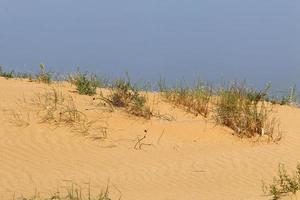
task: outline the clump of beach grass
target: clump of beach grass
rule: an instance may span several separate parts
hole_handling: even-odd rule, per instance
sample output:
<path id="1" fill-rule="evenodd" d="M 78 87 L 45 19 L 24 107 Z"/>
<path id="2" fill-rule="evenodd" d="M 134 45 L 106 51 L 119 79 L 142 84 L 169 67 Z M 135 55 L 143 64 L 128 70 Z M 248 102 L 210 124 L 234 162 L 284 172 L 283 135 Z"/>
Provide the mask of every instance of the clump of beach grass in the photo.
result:
<path id="1" fill-rule="evenodd" d="M 51 73 L 47 71 L 46 70 L 46 66 L 43 64 L 41 64 L 39 65 L 40 71 L 36 76 L 36 80 L 39 82 L 49 84 L 51 83 Z"/>
<path id="2" fill-rule="evenodd" d="M 284 196 L 291 194 L 296 194 L 300 189 L 300 164 L 297 165 L 296 170 L 293 174 L 289 174 L 285 168 L 284 164 L 280 164 L 278 168 L 278 176 L 273 178 L 273 182 L 269 185 L 266 185 L 263 181 L 263 185 L 262 188 L 264 193 L 272 197 L 273 200 L 277 200 Z"/>
<path id="3" fill-rule="evenodd" d="M 161 79 L 159 82 L 159 88 L 161 93 L 166 100 L 172 103 L 177 106 L 182 107 L 187 111 L 197 116 L 197 115 L 201 115 L 204 117 L 208 117 L 208 116 L 210 112 L 209 107 L 210 101 L 212 97 L 213 91 L 212 86 L 203 82 L 199 80 L 194 86 L 188 86 L 178 85 L 175 87 L 171 88 L 167 88 L 165 82 Z"/>
<path id="4" fill-rule="evenodd" d="M 31 103 L 37 107 L 37 114 L 39 119 L 39 123 L 47 123 L 56 127 L 65 126 L 70 127 L 72 131 L 77 132 L 83 135 L 87 136 L 91 134 L 91 131 L 97 133 L 97 138 L 106 139 L 107 135 L 107 124 L 103 123 L 99 124 L 97 120 L 90 120 L 84 112 L 80 111 L 75 102 L 72 96 L 66 96 L 61 92 L 54 88 L 51 89 L 45 92 L 46 93 L 39 94 L 34 98 L 32 99 Z"/>
<path id="5" fill-rule="evenodd" d="M 131 82 L 128 76 L 126 81 L 126 79 L 121 79 L 114 80 L 109 89 L 110 90 L 110 94 L 105 97 L 102 93 L 100 99 L 104 101 L 114 107 L 123 108 L 129 113 L 132 115 L 145 118 L 150 119 L 152 115 L 152 113 L 149 106 L 146 104 L 147 102 L 145 95 L 141 94 L 141 93 L 137 86 L 134 86 Z"/>
<path id="6" fill-rule="evenodd" d="M 31 102 L 40 107 L 39 111 L 38 113 L 41 118 L 42 123 L 46 122 L 53 123 L 58 125 L 63 123 L 64 124 L 72 125 L 82 120 L 86 120 L 86 116 L 81 112 L 77 109 L 76 105 L 72 97 L 71 96 L 67 97 L 65 97 L 62 93 L 57 90 L 53 88 L 51 88 L 53 89 L 42 94 L 37 95 L 37 97 L 32 100 L 33 101 Z"/>
<path id="7" fill-rule="evenodd" d="M 241 137 L 249 137 L 262 136 L 266 135 L 272 138 L 274 137 L 276 125 L 277 125 L 276 119 L 272 117 L 272 108 L 266 104 L 265 99 L 268 90 L 271 85 L 267 85 L 265 89 L 261 91 L 246 87 L 242 82 L 241 84 L 235 82 L 224 87 L 219 90 L 216 105 L 214 118 L 217 123 L 228 127 L 234 130 L 235 134 Z"/>

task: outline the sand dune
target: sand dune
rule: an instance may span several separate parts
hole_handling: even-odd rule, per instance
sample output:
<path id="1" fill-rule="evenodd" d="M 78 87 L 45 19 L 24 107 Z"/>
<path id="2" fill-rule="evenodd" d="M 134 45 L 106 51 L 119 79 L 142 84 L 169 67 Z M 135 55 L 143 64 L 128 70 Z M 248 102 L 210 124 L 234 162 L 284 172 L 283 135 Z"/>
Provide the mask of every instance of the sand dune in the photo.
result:
<path id="1" fill-rule="evenodd" d="M 77 95 L 68 83 L 47 85 L 21 80 L 8 80 L 0 78 L 0 198 L 11 198 L 13 193 L 31 195 L 37 188 L 43 196 L 68 183 L 67 179 L 73 181 L 85 187 L 85 183 L 91 182 L 93 192 L 104 187 L 109 182 L 112 197 L 117 200 L 121 192 L 122 200 L 156 200 L 193 199 L 197 200 L 234 199 L 270 199 L 261 192 L 262 180 L 269 182 L 277 173 L 278 164 L 283 163 L 290 169 L 294 168 L 300 160 L 300 109 L 286 106 L 275 106 L 276 114 L 281 122 L 281 128 L 284 132 L 283 139 L 277 143 L 255 143 L 245 139 L 240 139 L 232 135 L 230 130 L 224 127 L 216 126 L 213 122 L 189 114 L 162 101 L 158 95 L 154 93 L 148 95 L 156 111 L 174 116 L 177 120 L 171 121 L 155 118 L 148 120 L 132 117 L 121 111 L 111 112 L 104 111 L 91 97 Z M 95 119 L 100 124 L 104 122 L 107 126 L 108 139 L 102 140 L 83 136 L 64 126 L 56 127 L 47 124 L 39 123 L 34 113 L 34 105 L 25 106 L 19 103 L 36 95 L 50 89 L 54 87 L 66 94 L 73 96 L 79 109 L 83 111 L 90 119 Z M 27 124 L 17 126 L 9 115 L 13 112 L 20 113 Z M 142 141 L 152 145 L 144 145 L 141 150 L 134 149 L 138 136 L 143 136 L 147 129 L 147 137 Z"/>

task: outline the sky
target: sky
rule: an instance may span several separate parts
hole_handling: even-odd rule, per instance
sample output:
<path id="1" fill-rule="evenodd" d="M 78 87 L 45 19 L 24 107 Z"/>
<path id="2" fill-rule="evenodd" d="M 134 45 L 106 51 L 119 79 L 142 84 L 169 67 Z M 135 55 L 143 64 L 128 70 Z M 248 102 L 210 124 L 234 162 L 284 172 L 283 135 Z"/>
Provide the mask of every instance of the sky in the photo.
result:
<path id="1" fill-rule="evenodd" d="M 180 80 L 193 80 L 199 77 L 210 82 L 217 82 L 231 80 L 242 80 L 246 79 L 249 84 L 260 87 L 270 80 L 274 87 L 283 89 L 295 84 L 300 85 L 300 0 L 175 0 L 39 0 L 0 0 L 0 63 L 6 69 L 14 69 L 27 72 L 36 71 L 40 63 L 44 63 L 50 71 L 63 73 L 74 71 L 78 66 L 83 71 L 93 72 L 104 76 L 113 77 L 123 75 L 127 70 L 134 80 L 142 80 L 155 81 L 161 76 L 171 81 Z"/>

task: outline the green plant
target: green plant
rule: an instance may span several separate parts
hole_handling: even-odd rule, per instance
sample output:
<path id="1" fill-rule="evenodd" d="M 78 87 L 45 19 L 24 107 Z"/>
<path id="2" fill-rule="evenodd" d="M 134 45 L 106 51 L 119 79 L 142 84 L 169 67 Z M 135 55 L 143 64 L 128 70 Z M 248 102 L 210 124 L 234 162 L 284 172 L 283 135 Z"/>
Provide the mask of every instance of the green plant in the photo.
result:
<path id="1" fill-rule="evenodd" d="M 51 82 L 51 73 L 46 71 L 45 66 L 44 64 L 40 64 L 39 67 L 40 67 L 40 71 L 36 76 L 37 81 L 40 82 L 48 84 L 52 83 Z"/>
<path id="2" fill-rule="evenodd" d="M 109 104 L 114 107 L 125 108 L 126 111 L 133 115 L 146 118 L 148 119 L 150 118 L 152 114 L 150 109 L 146 104 L 146 97 L 140 93 L 139 89 L 130 82 L 129 76 L 127 80 L 122 79 L 118 79 L 113 82 L 110 88 L 110 90 L 111 94 L 107 96 L 109 97 L 104 97 L 102 93 L 100 100 L 103 100 Z"/>
<path id="3" fill-rule="evenodd" d="M 96 89 L 99 84 L 99 83 L 96 76 L 94 75 L 90 75 L 89 77 L 87 73 L 82 73 L 78 70 L 77 74 L 69 75 L 68 79 L 73 85 L 74 83 L 79 94 L 86 95 L 91 95 L 89 96 L 96 94 Z"/>
<path id="4" fill-rule="evenodd" d="M 274 130 L 276 124 L 276 120 L 270 117 L 272 110 L 269 106 L 265 104 L 265 98 L 268 90 L 270 86 L 268 84 L 263 91 L 257 91 L 253 89 L 247 87 L 243 84 L 234 83 L 226 87 L 220 89 L 216 104 L 215 115 L 214 117 L 217 123 L 224 125 L 232 129 L 238 136 L 242 137 L 246 136 L 247 137 L 261 136 L 266 135 L 273 138 Z"/>
<path id="5" fill-rule="evenodd" d="M 264 193 L 269 195 L 273 197 L 271 198 L 274 200 L 280 199 L 281 197 L 286 195 L 290 193 L 295 194 L 296 194 L 296 192 L 300 190 L 300 165 L 298 164 L 296 168 L 296 172 L 292 175 L 288 174 L 283 164 L 280 164 L 278 168 L 278 176 L 273 178 L 273 183 L 269 185 L 268 186 L 263 183 L 263 187 L 262 188 Z"/>

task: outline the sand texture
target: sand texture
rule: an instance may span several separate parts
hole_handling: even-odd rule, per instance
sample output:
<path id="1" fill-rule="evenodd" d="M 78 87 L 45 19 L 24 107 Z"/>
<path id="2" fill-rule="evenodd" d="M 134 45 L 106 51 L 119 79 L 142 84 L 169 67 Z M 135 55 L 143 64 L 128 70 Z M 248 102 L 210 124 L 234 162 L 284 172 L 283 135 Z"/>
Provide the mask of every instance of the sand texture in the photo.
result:
<path id="1" fill-rule="evenodd" d="M 247 199 L 252 200 L 271 199 L 262 193 L 262 180 L 269 183 L 277 173 L 278 163 L 284 163 L 288 169 L 293 169 L 300 160 L 300 109 L 286 106 L 278 106 L 274 108 L 277 116 L 280 120 L 283 136 L 282 140 L 276 143 L 256 142 L 238 138 L 232 135 L 232 131 L 200 116 L 196 117 L 163 101 L 159 95 L 154 93 L 148 94 L 151 103 L 156 113 L 160 113 L 162 117 L 157 117 L 147 120 L 131 116 L 120 110 L 111 112 L 91 97 L 76 94 L 74 87 L 67 83 L 54 83 L 49 86 L 24 80 L 7 80 L 0 77 L 0 198 L 11 198 L 14 193 L 27 195 L 31 195 L 37 190 L 44 196 L 72 181 L 81 185 L 84 191 L 88 181 L 91 185 L 93 191 L 97 191 L 109 184 L 112 198 L 117 200 L 121 194 L 121 200 L 173 200 L 177 199 L 192 200 L 213 200 L 220 199 L 236 200 Z M 36 113 L 36 106 L 29 101 L 53 87 L 66 95 L 71 95 L 79 110 L 83 112 L 89 119 L 94 121 L 95 127 L 106 127 L 107 138 L 103 139 L 103 132 L 96 128 L 90 131 L 89 135 L 85 136 L 72 128 L 64 125 L 57 126 L 46 123 L 41 123 Z M 137 140 L 145 135 L 147 137 L 138 144 Z M 164 118 L 175 118 L 170 121 Z"/>

